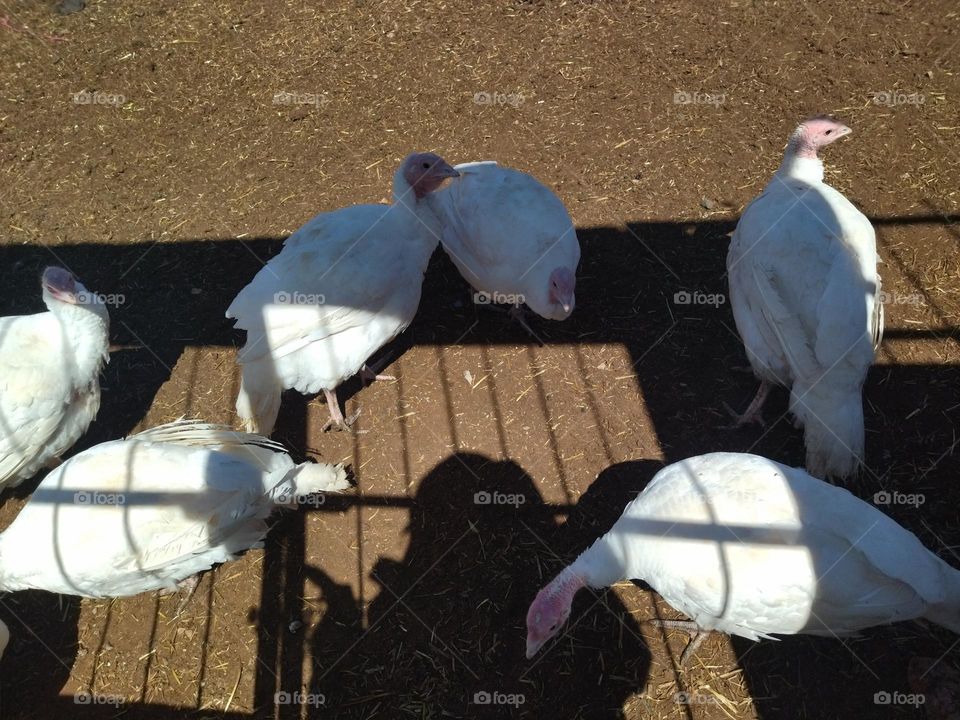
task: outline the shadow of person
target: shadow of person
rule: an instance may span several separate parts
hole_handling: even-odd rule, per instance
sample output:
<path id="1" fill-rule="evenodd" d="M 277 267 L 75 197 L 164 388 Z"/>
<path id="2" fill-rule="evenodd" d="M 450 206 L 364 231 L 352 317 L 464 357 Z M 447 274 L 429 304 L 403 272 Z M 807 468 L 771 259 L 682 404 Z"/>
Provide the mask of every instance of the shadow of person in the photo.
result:
<path id="1" fill-rule="evenodd" d="M 299 702 L 290 706 L 297 712 L 290 717 L 299 717 L 299 705 L 306 704 L 310 712 L 323 712 L 334 703 L 325 680 L 336 681 L 337 666 L 361 638 L 363 633 L 363 614 L 350 586 L 337 583 L 326 573 L 314 566 L 304 565 L 304 577 L 320 589 L 319 611 L 323 613 L 323 621 L 315 628 L 312 638 L 311 659 L 313 670 L 309 678 L 308 692 Z M 325 668 L 330 668 L 332 678 L 325 677 Z M 285 717 L 281 703 L 277 702 L 281 717 Z M 342 662 L 341 669 L 349 667 L 349 660 Z M 274 717 L 270 713 L 266 717 Z"/>
<path id="2" fill-rule="evenodd" d="M 555 509 L 544 503 L 531 478 L 513 461 L 495 461 L 477 454 L 459 453 L 441 462 L 423 479 L 416 494 L 408 527 L 410 543 L 403 562 L 381 559 L 370 574 L 381 590 L 369 607 L 366 630 L 347 648 L 337 648 L 337 667 L 323 667 L 324 658 L 330 658 L 329 638 L 338 638 L 340 616 L 321 623 L 314 640 L 315 673 L 323 678 L 310 689 L 325 696 L 327 711 L 336 711 L 338 717 L 398 716 L 404 712 L 443 710 L 445 717 L 538 717 L 561 706 L 579 707 L 591 718 L 617 718 L 625 699 L 646 683 L 646 647 L 614 596 L 605 598 L 611 613 L 599 607 L 590 612 L 586 629 L 535 668 L 525 658 L 525 612 L 539 588 L 562 566 L 569 541 L 554 519 Z M 614 650 L 622 621 L 627 628 L 621 649 Z M 577 508 L 573 513 L 586 535 L 588 521 Z M 598 654 L 603 654 L 603 672 L 582 672 L 584 667 L 598 668 Z M 577 672 L 557 674 L 576 666 Z"/>
<path id="3" fill-rule="evenodd" d="M 0 663 L 0 717 L 10 720 L 20 717 L 35 717 L 38 699 L 57 697 L 67 683 L 78 652 L 78 625 L 80 613 L 80 598 L 61 596 L 41 591 L 25 591 L 0 598 L 0 618 L 9 627 L 11 639 Z"/>
<path id="4" fill-rule="evenodd" d="M 650 653 L 636 621 L 614 592 L 608 588 L 600 590 L 582 590 L 575 598 L 569 622 L 553 642 L 544 647 L 526 666 L 527 681 L 543 691 L 542 710 L 556 711 L 556 707 L 578 707 L 586 718 L 625 718 L 623 707 L 627 698 L 642 691 L 647 684 L 650 668 Z M 565 524 L 555 527 L 549 541 L 552 552 L 541 546 L 540 551 L 543 567 L 540 578 L 530 581 L 524 600 L 523 628 L 526 610 L 538 591 L 596 540 L 609 530 L 621 515 L 625 506 L 636 497 L 662 465 L 652 459 L 619 463 L 604 469 L 570 510 Z"/>

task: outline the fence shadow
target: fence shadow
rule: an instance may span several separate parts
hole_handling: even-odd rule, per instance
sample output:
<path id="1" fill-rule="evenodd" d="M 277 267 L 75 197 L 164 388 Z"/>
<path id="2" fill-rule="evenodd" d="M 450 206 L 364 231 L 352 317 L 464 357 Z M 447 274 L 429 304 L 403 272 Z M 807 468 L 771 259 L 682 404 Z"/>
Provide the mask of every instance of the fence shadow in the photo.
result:
<path id="1" fill-rule="evenodd" d="M 683 292 L 727 293 L 723 266 L 734 219 L 633 223 L 627 228 L 578 228 L 583 250 L 574 315 L 563 323 L 534 320 L 534 328 L 548 345 L 617 344 L 629 352 L 637 383 L 667 462 L 716 450 L 752 451 L 792 465 L 803 463 L 802 436 L 783 418 L 787 395 L 775 396 L 766 411 L 771 428 L 728 430 L 724 402 L 741 409 L 755 388 L 752 377 L 732 370 L 747 363 L 728 306 L 682 304 L 674 297 Z M 557 698 L 586 699 L 598 717 L 617 717 L 628 689 L 642 688 L 649 670 L 649 652 L 637 639 L 617 650 L 620 622 L 596 608 L 582 630 L 590 646 L 564 648 L 527 673 L 522 658 L 523 612 L 538 587 L 558 565 L 523 526 L 500 536 L 503 521 L 451 509 L 448 492 L 510 487 L 537 497 L 536 487 L 520 466 L 457 454 L 422 479 L 410 510 L 411 547 L 402 565 L 381 564 L 368 580 L 403 589 L 464 531 L 463 543 L 440 561 L 435 597 L 411 587 L 415 613 L 437 622 L 437 636 L 422 653 L 437 652 L 463 687 L 462 697 L 432 698 L 457 716 L 472 717 L 468 694 L 485 690 L 527 687 L 530 712 L 554 709 Z M 158 392 L 188 348 L 238 348 L 243 338 L 222 315 L 235 295 L 282 245 L 281 237 L 113 245 L 89 243 L 53 247 L 4 245 L 0 250 L 7 286 L 0 299 L 0 316 L 42 311 L 38 277 L 48 263 L 72 269 L 91 291 L 123 295 L 126 302 L 111 310 L 111 342 L 141 347 L 114 353 L 102 379 L 103 403 L 97 420 L 71 453 L 129 433 L 145 418 Z M 386 662 L 392 644 L 405 642 L 399 621 L 362 640 L 347 672 L 333 655 L 355 640 L 364 619 L 348 588 L 337 585 L 321 568 L 305 565 L 306 513 L 284 513 L 266 544 L 258 624 L 258 671 L 254 693 L 256 717 L 299 716 L 300 708 L 276 708 L 274 693 L 305 687 L 339 702 L 364 686 L 368 670 Z M 868 471 L 854 491 L 865 498 L 884 488 L 929 493 L 922 514 L 895 506 L 886 509 L 942 556 L 960 566 L 947 547 L 958 543 L 953 482 L 960 469 L 954 435 L 960 399 L 960 366 L 924 363 L 874 366 L 865 386 Z M 443 253 L 436 253 L 427 272 L 420 311 L 412 326 L 387 350 L 394 359 L 414 345 L 529 345 L 527 332 L 500 315 L 471 304 L 467 287 Z M 788 682 L 804 671 L 822 689 L 830 672 L 857 674 L 860 661 L 837 643 L 799 639 L 756 646 L 735 642 L 749 688 L 756 699 L 757 712 L 764 720 L 790 716 Z M 633 493 L 652 476 L 652 464 L 615 468 L 573 506 L 530 505 L 519 517 L 552 546 L 570 551 L 566 563 L 613 522 Z M 2 667 L 19 682 L 5 683 L 0 705 L 4 717 L 30 717 L 26 702 L 54 696 L 65 680 L 27 634 L 16 635 Z M 5 597 L 29 626 L 53 632 L 50 646 L 68 667 L 76 654 L 77 601 Z M 330 607 L 321 629 L 305 643 L 284 628 L 303 611 L 302 588 L 307 578 L 322 588 Z M 287 393 L 274 436 L 296 449 L 307 447 L 306 399 Z M 817 717 L 862 715 L 873 704 L 850 696 L 803 699 Z M 939 326 L 887 332 L 888 341 L 924 343 L 960 340 L 957 328 L 945 322 Z M 933 215 L 910 218 L 872 218 L 879 227 L 912 224 L 948 225 L 957 219 Z M 106 708 L 76 708 L 68 698 L 51 704 L 74 717 L 107 717 Z M 568 680 L 602 656 L 609 680 Z M 129 717 L 174 717 L 181 711 L 146 705 L 126 708 Z M 391 594 L 382 589 L 366 621 L 390 615 Z M 379 670 L 385 686 L 402 695 L 413 691 L 387 668 Z M 202 387 L 196 387 L 181 410 L 203 417 Z M 877 654 L 897 640 L 899 629 L 877 633 Z M 933 656 L 945 639 L 909 636 Z M 411 672 L 428 671 L 433 663 L 417 655 Z M 479 621 L 489 636 L 469 637 L 470 622 Z M 332 501 L 325 512 L 373 499 Z M 0 527 L 13 517 L 9 501 L 0 511 Z M 882 682 L 903 687 L 899 668 Z M 340 392 L 342 402 L 359 389 L 354 382 Z M 18 668 L 34 664 L 46 669 L 26 676 Z M 612 661 L 625 680 L 609 679 Z M 562 532 L 556 527 L 557 514 L 568 516 Z M 613 598 L 613 610 L 632 623 Z M 821 654 L 831 655 L 831 663 L 816 664 Z M 0 611 L 16 634 L 18 623 Z M 23 484 L 23 497 L 37 484 Z"/>

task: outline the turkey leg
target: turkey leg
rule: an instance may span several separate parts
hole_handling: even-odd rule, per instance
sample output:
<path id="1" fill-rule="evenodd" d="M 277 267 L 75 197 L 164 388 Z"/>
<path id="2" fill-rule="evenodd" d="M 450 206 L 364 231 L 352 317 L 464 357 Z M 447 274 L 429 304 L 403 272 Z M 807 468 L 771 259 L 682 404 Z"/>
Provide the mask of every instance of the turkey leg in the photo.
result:
<path id="1" fill-rule="evenodd" d="M 762 408 L 773 386 L 768 380 L 762 380 L 755 396 L 746 410 L 743 414 L 738 414 L 724 402 L 725 407 L 735 420 L 734 428 L 738 428 L 749 423 L 758 423 L 761 427 L 765 427 L 765 422 L 762 416 Z"/>
<path id="2" fill-rule="evenodd" d="M 371 366 L 366 363 L 362 364 L 359 374 L 364 384 L 369 384 L 375 381 L 394 381 L 397 377 L 379 373 L 391 362 L 392 355 L 388 354 L 377 363 Z"/>
<path id="3" fill-rule="evenodd" d="M 701 629 L 694 621 L 678 620 L 650 620 L 649 622 L 654 625 L 663 629 L 680 629 L 690 634 L 690 641 L 682 653 L 680 660 L 680 666 L 684 667 L 687 662 L 693 655 L 703 642 L 711 633 L 711 631 Z"/>
<path id="4" fill-rule="evenodd" d="M 337 430 L 344 431 L 350 428 L 360 414 L 360 409 L 351 416 L 345 418 L 340 409 L 335 389 L 334 391 L 324 389 L 328 410 L 330 414 L 330 418 L 320 431 L 324 432 L 330 429 L 336 428 Z"/>

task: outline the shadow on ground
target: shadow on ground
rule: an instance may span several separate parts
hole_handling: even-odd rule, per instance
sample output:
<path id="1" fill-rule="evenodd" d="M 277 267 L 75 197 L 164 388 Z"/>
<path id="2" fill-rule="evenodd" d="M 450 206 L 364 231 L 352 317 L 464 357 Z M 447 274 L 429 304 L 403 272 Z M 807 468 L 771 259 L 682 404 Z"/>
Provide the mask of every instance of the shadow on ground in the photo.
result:
<path id="1" fill-rule="evenodd" d="M 585 618 L 535 665 L 523 659 L 524 612 L 535 591 L 615 521 L 624 506 L 660 466 L 650 461 L 618 465 L 603 474 L 575 506 L 546 506 L 521 466 L 465 453 L 449 457 L 423 478 L 409 507 L 410 549 L 401 564 L 382 560 L 369 580 L 381 588 L 370 608 L 357 608 L 349 591 L 304 562 L 304 513 L 285 514 L 272 532 L 265 552 L 255 695 L 258 717 L 299 716 L 299 707 L 275 706 L 275 694 L 307 687 L 346 717 L 364 717 L 373 707 L 443 708 L 453 717 L 508 717 L 508 706 L 478 709 L 475 693 L 525 694 L 524 715 L 539 716 L 558 707 L 577 708 L 581 717 L 622 717 L 623 700 L 646 685 L 650 659 L 639 630 L 612 593 L 595 607 L 584 595 L 573 610 Z M 787 423 L 785 392 L 772 398 L 766 412 L 771 427 L 730 430 L 723 402 L 742 409 L 755 389 L 753 378 L 731 369 L 746 363 L 728 304 L 696 305 L 677 302 L 678 293 L 725 294 L 724 262 L 732 220 L 636 223 L 627 228 L 580 228 L 583 251 L 575 314 L 565 323 L 534 322 L 534 328 L 548 345 L 621 344 L 630 353 L 639 386 L 667 462 L 716 450 L 752 451 L 792 465 L 802 463 L 802 437 Z M 41 311 L 38 276 L 46 264 L 63 264 L 94 291 L 124 295 L 125 302 L 112 311 L 112 342 L 142 347 L 115 353 L 103 377 L 103 403 L 98 420 L 72 452 L 127 434 L 142 420 L 186 347 L 237 347 L 243 340 L 222 314 L 231 300 L 283 242 L 275 238 L 128 245 L 1 246 L 0 259 L 8 284 L 0 302 L 0 315 Z M 907 508 L 886 508 L 930 547 L 959 566 L 949 547 L 957 544 L 955 430 L 960 399 L 960 365 L 875 366 L 865 386 L 869 470 L 853 490 L 863 498 L 885 488 L 928 494 L 922 517 Z M 876 710 L 867 689 L 906 690 L 906 662 L 892 667 L 891 645 L 910 637 L 911 649 L 942 655 L 951 640 L 938 633 L 882 629 L 844 648 L 838 641 L 793 639 L 778 643 L 733 642 L 762 719 L 790 718 L 800 703 L 818 718 L 863 716 Z M 77 601 L 30 593 L 3 600 L 39 637 L 20 631 L 17 619 L 0 609 L 15 635 L 3 668 L 22 679 L 0 697 L 5 718 L 24 703 L 56 696 L 76 655 Z M 529 335 L 502 316 L 470 304 L 468 288 L 440 251 L 428 270 L 420 312 L 411 328 L 388 350 L 394 359 L 413 345 L 529 344 Z M 301 616 L 304 578 L 319 584 L 330 609 L 307 643 L 287 632 L 290 621 Z M 295 449 L 306 447 L 306 399 L 287 394 L 275 435 Z M 521 494 L 529 500 L 517 510 L 473 505 L 462 498 L 484 490 Z M 957 327 L 888 332 L 887 338 L 919 342 L 958 337 Z M 106 709 L 76 706 L 65 697 L 52 702 L 73 717 L 107 717 Z M 128 717 L 171 717 L 169 707 L 127 707 Z M 878 224 L 951 222 L 934 217 L 873 219 Z M 368 501 L 360 495 L 324 505 L 325 512 Z M 798 698 L 793 687 L 837 688 L 834 692 Z M 62 672 L 36 643 L 41 641 L 63 660 Z M 409 685 L 408 677 L 438 678 L 431 687 Z M 359 389 L 354 381 L 341 390 L 341 402 Z M 855 694 L 834 681 L 839 675 L 857 686 Z M 192 412 L 202 416 L 202 405 L 189 402 Z"/>

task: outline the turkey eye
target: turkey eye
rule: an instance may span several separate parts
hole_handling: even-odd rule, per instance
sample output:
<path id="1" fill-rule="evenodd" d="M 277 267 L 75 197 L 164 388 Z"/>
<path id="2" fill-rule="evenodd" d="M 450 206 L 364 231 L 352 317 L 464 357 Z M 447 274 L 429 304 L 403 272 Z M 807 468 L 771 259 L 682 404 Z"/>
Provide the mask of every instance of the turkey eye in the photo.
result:
<path id="1" fill-rule="evenodd" d="M 827 135 L 831 134 L 832 132 L 832 130 L 828 130 L 824 133 Z"/>
<path id="2" fill-rule="evenodd" d="M 425 169 L 429 169 L 430 166 L 429 163 L 424 162 L 422 166 L 424 170 Z"/>

